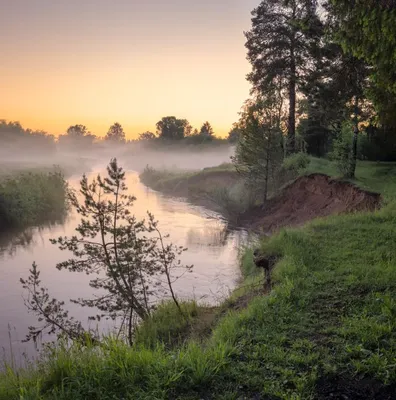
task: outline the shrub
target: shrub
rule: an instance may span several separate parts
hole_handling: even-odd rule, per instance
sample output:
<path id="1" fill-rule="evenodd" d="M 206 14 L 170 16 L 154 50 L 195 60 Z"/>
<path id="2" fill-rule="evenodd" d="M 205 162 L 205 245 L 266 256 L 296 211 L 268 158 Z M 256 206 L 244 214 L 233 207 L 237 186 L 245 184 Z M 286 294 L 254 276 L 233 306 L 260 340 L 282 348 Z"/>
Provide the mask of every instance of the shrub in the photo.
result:
<path id="1" fill-rule="evenodd" d="M 309 157 L 306 153 L 300 152 L 291 155 L 284 159 L 282 165 L 283 170 L 292 171 L 299 173 L 303 172 L 308 166 L 310 163 L 310 159 Z"/>

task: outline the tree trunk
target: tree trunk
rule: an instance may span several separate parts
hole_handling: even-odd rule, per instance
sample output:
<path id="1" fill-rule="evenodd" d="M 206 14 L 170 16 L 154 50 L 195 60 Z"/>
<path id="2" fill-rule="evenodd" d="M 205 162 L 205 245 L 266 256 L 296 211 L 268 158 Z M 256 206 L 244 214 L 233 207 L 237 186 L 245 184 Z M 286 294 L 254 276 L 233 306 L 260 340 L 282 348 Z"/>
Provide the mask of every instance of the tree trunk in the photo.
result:
<path id="1" fill-rule="evenodd" d="M 296 71 L 295 48 L 294 39 L 292 39 L 290 50 L 290 62 L 289 101 L 288 131 L 287 144 L 286 151 L 286 155 L 289 155 L 295 152 L 295 142 L 296 120 L 295 116 L 296 112 Z"/>
<path id="2" fill-rule="evenodd" d="M 355 178 L 355 174 L 357 161 L 357 150 L 358 138 L 359 130 L 358 123 L 359 103 L 359 99 L 357 95 L 355 96 L 354 127 L 352 149 L 352 150 L 349 169 L 348 174 L 348 178 L 352 179 Z"/>
<path id="3" fill-rule="evenodd" d="M 270 158 L 270 147 L 271 133 L 269 130 L 268 135 L 270 136 L 268 136 L 266 153 L 266 165 L 265 178 L 264 197 L 264 203 L 266 202 L 268 194 L 268 182 L 269 178 Z M 263 133 L 265 136 L 265 131 Z"/>

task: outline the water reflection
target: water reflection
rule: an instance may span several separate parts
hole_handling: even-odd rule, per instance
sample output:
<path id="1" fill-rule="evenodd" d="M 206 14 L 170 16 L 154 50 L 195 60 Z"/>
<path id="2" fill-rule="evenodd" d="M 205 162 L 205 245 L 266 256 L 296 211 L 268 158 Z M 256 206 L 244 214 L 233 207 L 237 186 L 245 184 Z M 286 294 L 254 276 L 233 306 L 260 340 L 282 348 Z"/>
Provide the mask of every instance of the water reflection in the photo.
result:
<path id="1" fill-rule="evenodd" d="M 215 225 L 205 226 L 202 228 L 192 228 L 188 230 L 186 237 L 187 246 L 199 246 L 203 247 L 207 246 L 222 247 L 226 245 L 230 235 L 232 232 L 228 227 L 228 225 L 217 224 Z"/>
<path id="2" fill-rule="evenodd" d="M 0 232 L 0 257 L 5 254 L 9 256 L 15 256 L 18 249 L 21 248 L 27 250 L 32 248 L 37 245 L 39 241 L 43 242 L 43 233 L 49 231 L 56 231 L 57 227 L 64 225 L 67 221 L 68 217 L 63 215 L 41 223 L 40 225 L 17 230 L 13 230 L 6 232 Z"/>

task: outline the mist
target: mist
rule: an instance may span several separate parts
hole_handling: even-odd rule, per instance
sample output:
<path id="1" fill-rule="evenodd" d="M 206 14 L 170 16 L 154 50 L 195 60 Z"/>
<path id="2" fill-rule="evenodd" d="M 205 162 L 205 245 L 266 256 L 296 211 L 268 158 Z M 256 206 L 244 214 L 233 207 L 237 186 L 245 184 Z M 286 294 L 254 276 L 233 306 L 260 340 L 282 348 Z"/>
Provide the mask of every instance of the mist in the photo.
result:
<path id="1" fill-rule="evenodd" d="M 111 158 L 117 158 L 121 166 L 127 170 L 131 170 L 141 173 L 147 165 L 156 169 L 177 170 L 198 170 L 219 165 L 223 163 L 229 163 L 234 152 L 234 147 L 228 143 L 220 144 L 210 144 L 203 146 L 186 146 L 179 144 L 150 147 L 137 141 L 123 144 L 116 144 L 101 142 L 82 146 L 77 140 L 73 146 L 65 147 L 56 142 L 42 139 L 36 140 L 22 137 L 13 139 L 12 143 L 0 141 L 0 173 L 23 171 L 34 169 L 52 168 L 56 165 L 60 167 L 67 177 L 73 175 L 100 170 L 106 167 Z"/>

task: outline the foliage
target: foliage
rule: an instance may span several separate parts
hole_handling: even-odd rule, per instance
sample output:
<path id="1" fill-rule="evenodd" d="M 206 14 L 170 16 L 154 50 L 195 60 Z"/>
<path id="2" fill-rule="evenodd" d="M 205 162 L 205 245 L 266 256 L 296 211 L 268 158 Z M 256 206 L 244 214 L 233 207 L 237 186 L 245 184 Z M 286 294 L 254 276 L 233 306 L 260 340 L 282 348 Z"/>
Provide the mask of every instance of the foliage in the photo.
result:
<path id="1" fill-rule="evenodd" d="M 20 123 L 15 121 L 7 121 L 3 119 L 0 119 L 0 155 L 5 158 L 15 154 L 17 152 L 27 151 L 25 158 L 34 154 L 51 153 L 56 150 L 55 140 L 54 136 L 45 131 L 39 130 L 24 129 Z"/>
<path id="2" fill-rule="evenodd" d="M 393 1 L 372 1 L 356 0 L 352 1 L 340 0 L 331 0 L 336 10 L 340 15 L 343 21 L 338 36 L 345 49 L 353 52 L 355 56 L 365 59 L 369 63 L 374 66 L 374 78 L 377 84 L 384 87 L 389 91 L 395 93 L 396 91 L 396 78 L 395 74 L 396 62 L 396 18 L 395 5 Z"/>
<path id="3" fill-rule="evenodd" d="M 250 186 L 249 188 L 243 180 L 231 186 L 220 186 L 213 189 L 208 195 L 209 199 L 217 205 L 221 210 L 222 214 L 232 226 L 237 227 L 241 221 L 241 217 L 256 204 L 256 194 Z"/>
<path id="4" fill-rule="evenodd" d="M 178 140 L 182 139 L 190 134 L 191 126 L 186 119 L 178 119 L 173 116 L 167 116 L 169 117 L 164 117 L 156 124 L 158 137 L 162 139 L 174 140 Z"/>
<path id="5" fill-rule="evenodd" d="M 241 131 L 241 135 L 236 147 L 235 155 L 232 159 L 237 170 L 244 178 L 247 184 L 252 190 L 256 191 L 256 195 L 261 197 L 265 201 L 267 198 L 269 190 L 277 185 L 279 169 L 283 159 L 282 134 L 279 125 L 279 118 L 276 107 L 271 103 L 258 99 L 247 104 L 245 110 L 241 115 L 241 119 L 239 125 Z"/>
<path id="6" fill-rule="evenodd" d="M 311 161 L 308 155 L 305 153 L 299 152 L 301 153 L 296 153 L 287 157 L 283 160 L 282 167 L 285 170 L 295 172 L 300 174 L 304 172 L 307 168 Z"/>
<path id="7" fill-rule="evenodd" d="M 396 137 L 391 129 L 384 126 L 378 127 L 369 125 L 362 133 L 359 145 L 359 155 L 363 160 L 378 161 L 389 161 L 396 160 Z"/>
<path id="8" fill-rule="evenodd" d="M 316 2 L 308 0 L 264 0 L 252 13 L 252 29 L 246 33 L 248 54 L 248 58 L 254 70 L 248 75 L 248 79 L 252 84 L 254 93 L 264 96 L 273 95 L 280 92 L 282 99 L 287 98 L 289 105 L 287 126 L 288 136 L 287 153 L 295 152 L 296 109 L 296 94 L 303 84 L 308 71 L 313 67 L 312 63 L 313 55 L 317 46 L 322 27 L 316 12 Z"/>
<path id="9" fill-rule="evenodd" d="M 139 137 L 139 141 L 151 141 L 155 139 L 157 139 L 156 138 L 155 134 L 149 131 L 147 131 L 145 132 L 140 134 Z"/>
<path id="10" fill-rule="evenodd" d="M 71 137 L 80 137 L 85 136 L 89 134 L 89 132 L 86 126 L 81 124 L 79 125 L 70 126 L 67 130 L 67 135 Z"/>
<path id="11" fill-rule="evenodd" d="M 209 139 L 212 139 L 214 135 L 214 131 L 211 125 L 207 120 L 202 126 L 200 129 L 199 135 L 200 135 Z"/>
<path id="12" fill-rule="evenodd" d="M 125 137 L 125 133 L 122 127 L 119 123 L 114 123 L 109 129 L 105 137 L 105 140 L 116 143 L 124 143 L 126 139 Z"/>
<path id="13" fill-rule="evenodd" d="M 331 158 L 336 164 L 339 171 L 343 177 L 349 176 L 352 153 L 352 135 L 353 127 L 351 123 L 344 123 L 340 134 L 337 138 L 333 143 L 333 150 L 331 154 Z"/>
<path id="14" fill-rule="evenodd" d="M 102 179 L 100 175 L 90 183 L 85 175 L 82 179 L 80 186 L 81 202 L 75 194 L 70 195 L 71 204 L 82 218 L 76 229 L 76 235 L 71 237 L 62 237 L 52 240 L 52 244 L 58 244 L 61 250 L 69 250 L 75 257 L 57 264 L 58 270 L 65 270 L 96 276 L 90 282 L 91 288 L 99 291 L 99 295 L 89 299 L 80 298 L 71 301 L 81 306 L 93 308 L 98 313 L 89 318 L 99 320 L 103 318 L 121 321 L 120 331 L 131 344 L 133 340 L 133 331 L 137 320 L 146 320 L 155 304 L 155 298 L 160 294 L 170 294 L 176 306 L 182 311 L 171 285 L 177 277 L 172 276 L 175 271 L 181 273 L 191 271 L 192 266 L 183 266 L 176 258 L 186 249 L 165 243 L 167 236 L 163 236 L 159 230 L 158 223 L 149 212 L 147 221 L 137 221 L 130 208 L 135 200 L 134 196 L 126 195 L 125 173 L 113 159 L 107 169 L 107 176 Z M 80 323 L 69 317 L 68 312 L 64 308 L 64 303 L 50 297 L 47 290 L 41 287 L 37 267 L 34 263 L 29 278 L 20 280 L 30 295 L 26 302 L 28 309 L 36 314 L 44 324 L 39 327 L 30 327 L 27 339 L 35 339 L 45 331 L 52 333 L 60 331 L 72 339 L 82 338 L 86 334 L 94 338 L 94 331 L 85 332 Z"/>
<path id="15" fill-rule="evenodd" d="M 50 172 L 21 172 L 9 175 L 2 176 L 0 179 L 0 229 L 2 230 L 34 224 L 50 219 L 62 218 L 66 214 L 68 207 L 67 200 L 68 188 L 62 172 L 57 169 Z"/>
<path id="16" fill-rule="evenodd" d="M 57 142 L 61 149 L 67 149 L 73 151 L 79 151 L 91 147 L 95 140 L 97 139 L 96 136 L 91 133 L 85 125 L 77 124 L 78 125 L 71 126 L 67 129 L 66 134 L 59 136 Z"/>
<path id="17" fill-rule="evenodd" d="M 372 87 L 367 94 L 374 103 L 381 124 L 396 126 L 396 119 L 394 111 L 396 87 L 396 77 L 395 73 L 396 59 L 395 42 L 396 32 L 395 27 L 396 17 L 395 6 L 392 0 L 376 1 L 369 1 L 357 0 L 353 1 L 339 0 L 331 0 L 332 12 L 338 16 L 339 22 L 336 38 L 342 44 L 344 51 L 349 53 L 371 65 L 371 77 Z"/>
<path id="18" fill-rule="evenodd" d="M 241 134 L 241 130 L 239 128 L 237 124 L 236 123 L 230 131 L 229 131 L 227 139 L 230 143 L 237 143 L 239 139 Z"/>

